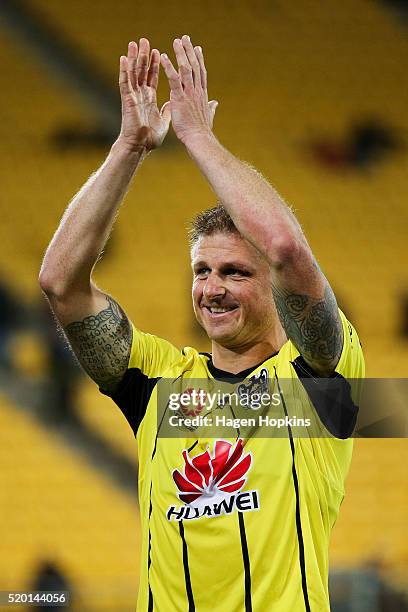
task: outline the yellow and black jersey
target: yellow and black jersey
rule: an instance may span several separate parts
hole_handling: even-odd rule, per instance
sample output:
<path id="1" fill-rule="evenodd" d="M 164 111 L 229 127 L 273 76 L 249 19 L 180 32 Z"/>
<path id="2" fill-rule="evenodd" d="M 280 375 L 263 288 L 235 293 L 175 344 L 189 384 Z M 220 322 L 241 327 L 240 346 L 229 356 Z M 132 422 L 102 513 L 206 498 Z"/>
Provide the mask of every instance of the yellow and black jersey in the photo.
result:
<path id="1" fill-rule="evenodd" d="M 157 409 L 158 389 L 160 379 L 222 379 L 229 374 L 215 368 L 209 356 L 189 347 L 179 351 L 168 342 L 134 328 L 131 354 L 128 369 L 118 390 L 112 397 L 124 414 L 136 436 L 139 456 L 139 498 L 142 526 L 141 574 L 137 611 L 183 611 L 280 612 L 325 612 L 330 610 L 328 590 L 328 551 L 330 534 L 344 496 L 344 483 L 349 467 L 352 451 L 351 435 L 356 418 L 358 398 L 352 397 L 334 410 L 326 410 L 314 385 L 315 377 L 291 341 L 287 341 L 279 352 L 255 367 L 233 376 L 236 381 L 265 379 L 301 381 L 307 399 L 326 433 L 317 437 L 293 436 L 289 425 L 285 436 L 275 439 L 257 437 L 199 438 L 187 430 L 185 437 L 164 438 L 160 436 L 160 413 Z M 340 382 L 346 379 L 363 379 L 365 371 L 361 346 L 355 330 L 340 311 L 344 336 L 343 350 L 334 376 Z M 290 400 L 283 391 L 282 411 L 290 413 Z"/>

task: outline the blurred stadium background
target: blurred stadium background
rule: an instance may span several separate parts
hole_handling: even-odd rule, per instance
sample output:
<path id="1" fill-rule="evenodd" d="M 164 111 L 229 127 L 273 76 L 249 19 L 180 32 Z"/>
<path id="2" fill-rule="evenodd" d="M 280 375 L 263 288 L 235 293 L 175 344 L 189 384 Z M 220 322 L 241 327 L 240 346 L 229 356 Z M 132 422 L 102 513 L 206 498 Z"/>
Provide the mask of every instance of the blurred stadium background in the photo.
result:
<path id="1" fill-rule="evenodd" d="M 214 131 L 228 148 L 260 169 L 294 207 L 319 262 L 335 289 L 341 305 L 360 333 L 370 377 L 405 377 L 408 363 L 408 278 L 407 274 L 408 172 L 408 21 L 405 3 L 374 0 L 299 0 L 293 3 L 282 0 L 209 0 L 205 3 L 70 0 L 66 2 L 2 0 L 0 5 L 1 124 L 1 162 L 2 220 L 0 226 L 0 505 L 1 527 L 0 590 L 71 588 L 73 611 L 134 611 L 137 593 L 139 534 L 136 484 L 137 454 L 132 433 L 118 409 L 84 378 L 61 343 L 38 287 L 37 278 L 43 253 L 69 200 L 102 161 L 118 131 L 120 107 L 117 86 L 119 56 L 126 52 L 127 42 L 146 35 L 155 47 L 171 53 L 172 38 L 187 33 L 205 49 L 210 96 L 220 101 Z M 213 195 L 173 135 L 144 164 L 122 210 L 96 278 L 100 286 L 115 296 L 138 327 L 169 339 L 178 346 L 190 344 L 205 350 L 209 347 L 194 322 L 189 297 L 190 274 L 185 229 L 193 213 L 214 203 Z M 331 545 L 331 593 L 334 612 L 381 612 L 408 609 L 407 476 L 408 451 L 405 439 L 361 439 L 357 440 L 345 499 Z M 160 102 L 167 100 L 167 87 L 161 78 Z"/>

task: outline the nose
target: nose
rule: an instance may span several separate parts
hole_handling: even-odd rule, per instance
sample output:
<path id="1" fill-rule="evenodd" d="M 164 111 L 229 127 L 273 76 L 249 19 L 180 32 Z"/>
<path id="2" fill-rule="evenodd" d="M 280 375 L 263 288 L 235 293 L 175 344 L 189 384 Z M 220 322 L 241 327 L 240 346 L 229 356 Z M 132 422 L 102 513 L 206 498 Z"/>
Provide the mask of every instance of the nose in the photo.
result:
<path id="1" fill-rule="evenodd" d="M 211 272 L 208 276 L 205 283 L 203 290 L 203 294 L 206 299 L 209 300 L 225 296 L 226 290 L 221 278 L 215 273 Z"/>

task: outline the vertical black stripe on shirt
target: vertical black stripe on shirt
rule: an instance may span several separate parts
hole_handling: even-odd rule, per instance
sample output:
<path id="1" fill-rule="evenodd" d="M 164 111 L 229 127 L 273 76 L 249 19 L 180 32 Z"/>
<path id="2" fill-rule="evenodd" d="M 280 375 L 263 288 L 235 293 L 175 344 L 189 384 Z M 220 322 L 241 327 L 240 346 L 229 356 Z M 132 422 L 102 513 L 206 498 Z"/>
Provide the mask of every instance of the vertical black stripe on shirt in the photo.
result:
<path id="1" fill-rule="evenodd" d="M 148 608 L 148 612 L 153 612 L 153 596 L 150 583 L 150 578 L 151 554 L 151 539 L 150 520 L 152 509 L 151 492 L 152 494 L 152 483 L 150 486 L 150 494 L 149 517 L 149 537 L 148 560 L 148 566 L 147 573 L 149 592 Z"/>
<path id="2" fill-rule="evenodd" d="M 151 497 L 152 491 L 152 481 L 150 487 L 150 495 L 149 518 L 149 537 L 148 560 L 148 583 L 149 591 L 148 612 L 153 612 L 153 596 L 150 583 L 150 577 L 151 555 L 151 538 L 150 519 L 152 511 L 152 501 Z M 158 435 L 166 413 L 169 404 L 167 404 L 156 433 L 155 439 L 154 446 L 151 457 L 151 461 L 153 461 L 157 448 Z"/>
<path id="3" fill-rule="evenodd" d="M 296 525 L 299 553 L 299 560 L 300 564 L 302 588 L 306 612 L 311 612 L 308 594 L 306 575 L 304 545 L 300 512 L 300 501 L 298 479 L 295 464 L 295 450 L 292 432 L 290 425 L 288 425 L 289 438 L 292 457 L 292 476 L 295 490 L 296 508 L 295 514 L 296 516 Z M 284 410 L 285 416 L 289 418 L 284 397 L 280 385 L 276 370 L 275 366 L 275 375 L 279 392 Z"/>
<path id="4" fill-rule="evenodd" d="M 188 559 L 188 551 L 187 544 L 185 539 L 183 522 L 181 519 L 179 522 L 179 527 L 180 535 L 182 540 L 183 548 L 183 563 L 185 580 L 186 592 L 187 594 L 189 607 L 188 608 L 188 612 L 195 612 L 195 606 L 192 589 L 190 574 Z"/>
<path id="5" fill-rule="evenodd" d="M 244 517 L 242 512 L 238 512 L 239 527 L 240 531 L 241 544 L 243 560 L 244 567 L 245 589 L 245 612 L 252 612 L 251 580 L 250 564 L 249 557 L 244 521 Z"/>
<path id="6" fill-rule="evenodd" d="M 149 583 L 149 593 L 148 608 L 148 612 L 153 612 L 153 598 L 151 589 Z"/>
<path id="7" fill-rule="evenodd" d="M 151 480 L 150 488 L 149 511 L 149 537 L 148 560 L 148 574 L 147 572 L 148 580 L 149 593 L 148 608 L 148 612 L 153 612 L 153 596 L 151 588 L 150 579 L 151 553 L 151 537 L 150 520 L 152 512 L 152 482 Z M 152 463 L 156 453 L 159 432 L 161 427 L 169 405 L 169 402 L 167 402 L 166 407 L 157 428 L 155 439 L 154 446 L 151 457 L 151 461 Z"/>
<path id="8" fill-rule="evenodd" d="M 155 455 L 157 447 L 157 443 L 159 435 L 160 430 L 161 428 L 168 409 L 169 407 L 169 401 L 168 401 L 165 408 L 162 416 L 161 417 L 159 425 L 158 423 L 155 439 L 154 446 L 151 458 L 152 462 Z M 175 382 L 182 377 L 182 374 L 172 381 Z"/>
<path id="9" fill-rule="evenodd" d="M 193 450 L 198 443 L 198 441 L 197 439 L 189 449 L 187 449 L 187 451 L 189 454 L 191 450 Z"/>

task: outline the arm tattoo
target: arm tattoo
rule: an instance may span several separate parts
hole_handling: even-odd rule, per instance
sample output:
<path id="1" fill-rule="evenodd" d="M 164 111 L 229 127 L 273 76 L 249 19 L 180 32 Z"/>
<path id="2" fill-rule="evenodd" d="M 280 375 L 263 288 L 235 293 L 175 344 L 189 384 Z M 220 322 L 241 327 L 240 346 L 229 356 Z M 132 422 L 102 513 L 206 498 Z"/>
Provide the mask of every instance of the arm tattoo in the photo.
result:
<path id="1" fill-rule="evenodd" d="M 293 342 L 301 354 L 309 364 L 323 370 L 330 369 L 337 364 L 342 350 L 343 340 L 342 325 L 338 315 L 337 303 L 331 288 L 327 284 L 323 300 L 315 300 L 306 295 L 292 294 L 281 288 L 273 287 L 273 294 L 279 317 L 287 335 Z"/>
<path id="2" fill-rule="evenodd" d="M 130 355 L 132 336 L 131 326 L 127 317 L 119 305 L 109 296 L 105 296 L 109 306 L 102 310 L 98 314 L 85 317 L 82 321 L 74 322 L 65 327 L 65 333 L 74 352 L 86 373 L 103 389 L 109 391 L 114 391 L 126 372 Z"/>

